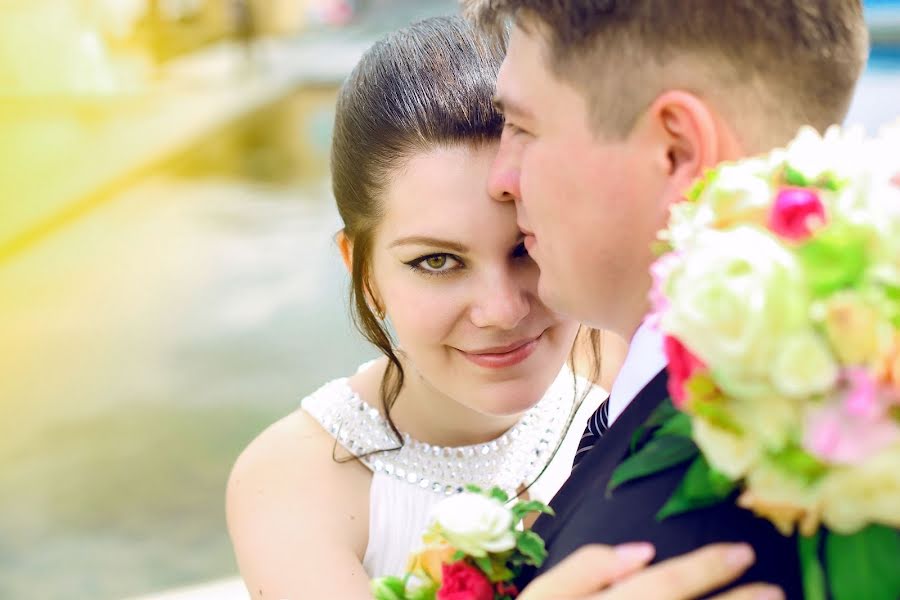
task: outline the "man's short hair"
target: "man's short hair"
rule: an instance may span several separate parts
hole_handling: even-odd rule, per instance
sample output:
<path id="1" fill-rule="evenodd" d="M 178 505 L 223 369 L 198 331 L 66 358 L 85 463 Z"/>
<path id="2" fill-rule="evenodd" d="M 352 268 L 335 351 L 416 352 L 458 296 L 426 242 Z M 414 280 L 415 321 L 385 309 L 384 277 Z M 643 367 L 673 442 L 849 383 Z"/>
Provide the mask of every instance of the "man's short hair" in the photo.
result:
<path id="1" fill-rule="evenodd" d="M 710 101 L 729 121 L 749 148 L 766 149 L 791 137 L 800 125 L 809 124 L 821 129 L 843 120 L 868 53 L 868 37 L 860 0 L 462 0 L 467 14 L 490 28 L 504 27 L 510 18 L 528 33 L 538 32 L 546 42 L 548 64 L 554 74 L 587 95 L 594 123 L 605 134 L 625 136 L 652 101 L 666 89 L 684 89 Z"/>

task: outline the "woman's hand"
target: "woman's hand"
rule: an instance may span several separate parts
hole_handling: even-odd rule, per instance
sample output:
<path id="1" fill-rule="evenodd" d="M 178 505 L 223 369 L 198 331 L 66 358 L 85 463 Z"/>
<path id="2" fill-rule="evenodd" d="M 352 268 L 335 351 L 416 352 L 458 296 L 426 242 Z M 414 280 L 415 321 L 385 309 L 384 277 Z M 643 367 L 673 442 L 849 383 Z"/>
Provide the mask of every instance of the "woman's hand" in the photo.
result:
<path id="1" fill-rule="evenodd" d="M 672 558 L 647 568 L 654 555 L 654 547 L 644 542 L 617 546 L 589 545 L 581 548 L 527 586 L 519 596 L 519 600 L 623 600 L 637 598 L 652 598 L 656 600 L 687 600 L 700 597 L 738 578 L 756 560 L 752 548 L 746 544 L 712 544 L 678 557 Z M 784 595 L 780 588 L 766 584 L 750 584 L 716 596 L 709 600 L 782 600 Z"/>

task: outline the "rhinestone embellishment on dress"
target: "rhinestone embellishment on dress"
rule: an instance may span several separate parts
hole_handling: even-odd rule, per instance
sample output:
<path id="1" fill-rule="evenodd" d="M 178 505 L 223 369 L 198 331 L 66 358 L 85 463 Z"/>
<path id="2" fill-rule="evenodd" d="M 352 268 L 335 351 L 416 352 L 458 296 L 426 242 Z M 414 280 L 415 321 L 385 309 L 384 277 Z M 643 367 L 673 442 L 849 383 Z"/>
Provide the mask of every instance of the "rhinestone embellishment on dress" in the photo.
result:
<path id="1" fill-rule="evenodd" d="M 396 436 L 378 410 L 364 402 L 350 387 L 346 377 L 328 383 L 302 401 L 301 407 L 316 419 L 342 446 L 355 455 L 374 473 L 381 473 L 438 494 L 449 495 L 462 491 L 465 485 L 472 484 L 485 488 L 496 486 L 512 493 L 534 481 L 546 467 L 565 433 L 576 396 L 571 372 L 565 368 L 538 403 L 526 412 L 514 426 L 498 438 L 487 443 L 460 447 L 442 447 L 415 440 L 404 432 L 402 448 L 391 450 L 399 445 Z"/>

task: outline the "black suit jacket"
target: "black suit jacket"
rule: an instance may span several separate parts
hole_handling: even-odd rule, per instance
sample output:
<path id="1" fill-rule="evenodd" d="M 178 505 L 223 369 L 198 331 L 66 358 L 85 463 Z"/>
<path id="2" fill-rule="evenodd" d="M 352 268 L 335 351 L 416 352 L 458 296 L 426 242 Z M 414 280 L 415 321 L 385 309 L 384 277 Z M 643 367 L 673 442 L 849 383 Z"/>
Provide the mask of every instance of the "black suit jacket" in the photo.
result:
<path id="1" fill-rule="evenodd" d="M 583 459 L 551 503 L 557 516 L 540 516 L 533 529 L 546 541 L 549 552 L 548 559 L 540 571 L 526 571 L 517 583 L 524 585 L 536 575 L 552 567 L 581 546 L 590 543 L 616 544 L 635 541 L 650 541 L 656 546 L 656 562 L 696 549 L 709 543 L 741 541 L 750 543 L 756 551 L 756 562 L 734 585 L 751 582 L 769 582 L 781 586 L 788 598 L 802 598 L 801 571 L 797 554 L 797 538 L 783 536 L 770 523 L 735 505 L 734 498 L 714 506 L 670 517 L 660 522 L 655 516 L 683 478 L 689 462 L 623 485 L 607 494 L 607 485 L 614 470 L 628 454 L 632 434 L 668 396 L 666 388 L 667 376 L 663 370 L 646 386 Z"/>

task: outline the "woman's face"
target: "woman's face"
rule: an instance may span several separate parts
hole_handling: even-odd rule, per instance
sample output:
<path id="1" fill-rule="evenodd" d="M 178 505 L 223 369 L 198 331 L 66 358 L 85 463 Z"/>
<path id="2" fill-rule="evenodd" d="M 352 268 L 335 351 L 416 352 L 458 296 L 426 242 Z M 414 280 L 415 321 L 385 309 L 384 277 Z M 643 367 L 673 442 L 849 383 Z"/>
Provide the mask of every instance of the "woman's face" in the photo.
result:
<path id="1" fill-rule="evenodd" d="M 441 148 L 415 156 L 392 178 L 384 197 L 384 214 L 373 239 L 372 284 L 398 338 L 411 379 L 418 376 L 434 390 L 477 412 L 496 416 L 517 414 L 533 406 L 553 381 L 570 352 L 577 329 L 576 322 L 563 319 L 546 308 L 537 297 L 538 268 L 525 251 L 512 203 L 495 202 L 488 196 L 486 182 L 497 146 L 491 143 L 478 147 L 464 145 Z"/>

